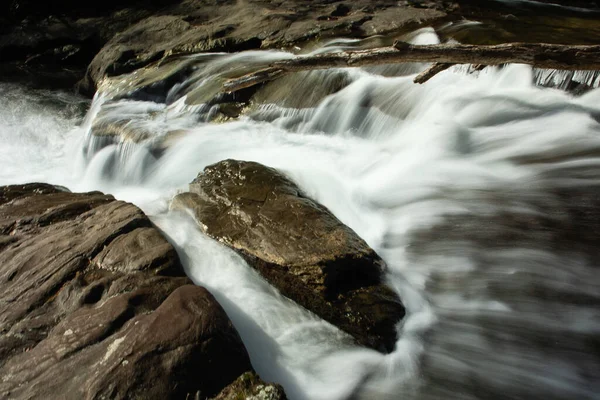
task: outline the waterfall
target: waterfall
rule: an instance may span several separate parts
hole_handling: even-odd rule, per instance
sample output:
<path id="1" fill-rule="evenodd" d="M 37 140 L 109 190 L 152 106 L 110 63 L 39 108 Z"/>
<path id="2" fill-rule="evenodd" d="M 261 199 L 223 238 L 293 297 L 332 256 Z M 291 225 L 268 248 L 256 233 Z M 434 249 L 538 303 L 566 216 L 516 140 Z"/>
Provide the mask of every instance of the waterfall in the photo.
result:
<path id="1" fill-rule="evenodd" d="M 77 191 L 100 190 L 139 205 L 176 246 L 189 277 L 212 292 L 230 316 L 249 351 L 254 366 L 264 379 L 282 383 L 291 399 L 595 399 L 600 391 L 600 277 L 597 273 L 600 214 L 600 98 L 598 73 L 562 73 L 536 70 L 522 65 L 491 67 L 476 73 L 457 66 L 441 73 L 422 86 L 411 82 L 424 64 L 296 73 L 259 89 L 252 104 L 241 97 L 225 97 L 219 93 L 220 81 L 292 55 L 279 51 L 254 51 L 241 53 L 188 56 L 148 77 L 134 74 L 106 82 L 83 118 L 80 99 L 70 95 L 29 91 L 13 85 L 0 85 L 0 137 L 2 141 L 0 184 L 37 180 L 61 184 Z M 342 332 L 279 294 L 232 251 L 203 235 L 188 215 L 169 211 L 169 200 L 208 165 L 226 158 L 256 161 L 285 172 L 310 196 L 324 205 L 373 247 L 390 266 L 386 279 L 404 301 L 408 316 L 398 325 L 399 337 L 395 351 L 388 355 L 350 345 Z M 320 52 L 361 46 L 360 40 L 336 40 L 311 51 Z M 412 40 L 430 43 L 438 40 L 430 29 L 417 33 Z M 572 92 L 573 82 L 587 86 Z M 223 104 L 236 109 L 232 118 Z"/>

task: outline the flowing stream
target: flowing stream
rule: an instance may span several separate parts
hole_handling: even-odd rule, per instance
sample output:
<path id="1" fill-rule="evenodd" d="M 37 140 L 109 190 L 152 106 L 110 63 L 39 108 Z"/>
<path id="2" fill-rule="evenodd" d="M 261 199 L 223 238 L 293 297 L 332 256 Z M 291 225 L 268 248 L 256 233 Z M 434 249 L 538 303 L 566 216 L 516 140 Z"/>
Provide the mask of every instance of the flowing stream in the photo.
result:
<path id="1" fill-rule="evenodd" d="M 291 56 L 285 52 L 259 51 L 233 55 L 219 54 L 191 56 L 180 65 L 188 71 L 177 80 L 156 80 L 165 95 L 157 89 L 122 93 L 122 82 L 104 87 L 91 104 L 72 95 L 29 90 L 9 84 L 0 84 L 0 184 L 46 181 L 77 191 L 100 190 L 140 206 L 175 245 L 189 276 L 214 294 L 230 316 L 249 351 L 254 366 L 263 378 L 283 384 L 290 399 L 600 399 L 600 92 L 597 74 L 564 74 L 517 65 L 471 73 L 455 66 L 422 85 L 412 83 L 415 74 L 427 66 L 411 65 L 297 73 L 263 90 L 261 101 L 238 119 L 216 121 L 219 108 L 202 97 L 215 88 L 215 77 Z M 256 161 L 282 170 L 370 244 L 389 265 L 388 281 L 407 306 L 407 317 L 398 325 L 399 337 L 394 353 L 387 355 L 350 345 L 342 332 L 278 294 L 235 253 L 203 235 L 189 215 L 169 211 L 169 200 L 208 165 L 227 158 Z M 361 45 L 355 40 L 338 40 L 311 51 L 331 51 Z M 434 43 L 438 38 L 429 30 L 413 36 L 412 42 Z M 575 93 L 562 90 L 577 80 L 588 87 Z M 136 74 L 126 78 L 127 85 L 135 87 Z"/>

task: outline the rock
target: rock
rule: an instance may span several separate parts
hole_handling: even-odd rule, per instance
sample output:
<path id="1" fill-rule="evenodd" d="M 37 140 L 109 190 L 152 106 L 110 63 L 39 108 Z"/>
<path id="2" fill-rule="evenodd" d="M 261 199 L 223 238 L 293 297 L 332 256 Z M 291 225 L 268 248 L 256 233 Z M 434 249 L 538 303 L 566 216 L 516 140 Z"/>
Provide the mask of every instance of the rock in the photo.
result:
<path id="1" fill-rule="evenodd" d="M 268 82 L 263 85 L 258 90 L 251 100 L 253 108 L 257 108 L 264 104 L 277 104 L 282 107 L 293 108 L 313 108 L 318 106 L 326 97 L 339 91 L 349 85 L 352 81 L 347 71 L 341 70 L 309 71 L 305 71 L 282 76 L 274 81 Z M 291 93 L 298 94 L 293 96 L 288 95 Z"/>
<path id="2" fill-rule="evenodd" d="M 130 72 L 169 55 L 203 52 L 235 51 L 264 48 L 288 47 L 308 41 L 337 36 L 365 37 L 375 31 L 389 31 L 390 25 L 395 29 L 413 28 L 414 24 L 428 24 L 445 16 L 445 12 L 432 9 L 416 9 L 398 18 L 394 24 L 384 26 L 371 22 L 367 30 L 361 26 L 389 9 L 402 9 L 392 0 L 379 1 L 377 7 L 372 7 L 370 0 L 357 0 L 350 6 L 344 3 L 336 4 L 330 0 L 316 0 L 309 3 L 293 0 L 274 2 L 265 0 L 235 1 L 189 0 L 184 1 L 170 0 L 151 1 L 129 0 L 122 1 L 110 0 L 91 8 L 78 1 L 62 0 L 50 3 L 37 0 L 15 0 L 0 8 L 0 77 L 13 81 L 17 78 L 38 86 L 67 87 L 82 78 L 78 89 L 83 93 L 92 95 L 103 77 Z"/>
<path id="3" fill-rule="evenodd" d="M 172 208 L 188 208 L 192 210 L 199 224 L 205 233 L 238 251 L 263 277 L 288 297 L 353 336 L 359 344 L 387 352 L 393 350 L 396 340 L 396 325 L 404 315 L 404 308 L 395 293 L 382 283 L 384 264 L 377 254 L 358 236 L 321 205 L 306 197 L 292 181 L 274 169 L 252 162 L 226 160 L 207 167 L 190 185 L 190 192 L 177 195 L 172 202 Z"/>
<path id="4" fill-rule="evenodd" d="M 455 38 L 469 43 L 519 41 L 543 41 L 553 43 L 596 44 L 594 33 L 598 31 L 598 1 L 580 0 L 576 1 L 554 0 L 546 2 L 575 6 L 566 8 L 535 2 L 515 5 L 504 2 L 485 2 L 469 0 L 444 1 L 438 0 L 381 0 L 374 3 L 369 0 L 356 0 L 352 2 L 325 0 L 304 1 L 286 0 L 275 2 L 267 0 L 232 1 L 196 0 L 110 0 L 91 6 L 76 0 L 59 0 L 52 2 L 37 0 L 11 0 L 0 5 L 0 78 L 13 82 L 17 79 L 38 86 L 67 88 L 79 81 L 78 89 L 85 94 L 92 95 L 104 77 L 129 72 L 173 55 L 202 52 L 235 51 L 252 49 L 305 47 L 308 43 L 334 37 L 364 38 L 374 35 L 396 36 L 421 27 L 440 26 L 442 22 L 468 20 L 484 21 L 484 27 L 449 29 L 459 31 Z M 517 17 L 518 21 L 507 20 L 507 15 Z M 576 7 L 589 7 L 593 10 L 581 10 Z"/>
<path id="5" fill-rule="evenodd" d="M 127 5 L 122 1 L 120 5 L 113 3 L 111 7 L 70 7 L 66 1 L 58 2 L 44 2 L 36 0 L 20 1 L 21 6 L 11 14 L 0 32 L 0 72 L 3 79 L 13 82 L 17 80 L 29 85 L 54 88 L 62 88 L 73 87 L 84 75 L 89 63 L 106 42 L 116 34 L 135 22 L 152 14 L 152 8 L 140 7 L 133 9 L 120 9 Z M 80 6 L 84 3 L 78 2 Z"/>
<path id="6" fill-rule="evenodd" d="M 0 205 L 4 204 L 16 199 L 24 197 L 28 197 L 45 194 L 65 192 L 69 192 L 67 189 L 52 185 L 40 183 L 34 183 L 32 184 L 16 185 L 4 186 L 0 187 Z"/>
<path id="7" fill-rule="evenodd" d="M 227 387 L 218 395 L 210 400 L 286 400 L 287 398 L 283 389 L 280 385 L 264 383 L 257 375 L 251 372 L 247 372 L 239 377 L 239 378 Z"/>
<path id="8" fill-rule="evenodd" d="M 139 208 L 98 192 L 86 193 L 69 193 L 65 189 L 43 184 L 31 184 L 0 187 L 0 377 L 0 397 L 17 399 L 42 398 L 128 398 L 187 398 L 215 396 L 244 372 L 251 370 L 249 359 L 238 335 L 224 311 L 207 290 L 193 285 L 183 273 L 174 249 L 160 234 Z"/>
<path id="9" fill-rule="evenodd" d="M 142 20 L 112 38 L 93 59 L 80 88 L 90 91 L 97 87 L 104 77 L 118 75 L 138 69 L 158 60 L 174 55 L 204 52 L 231 52 L 254 49 L 290 47 L 306 41 L 338 36 L 364 37 L 376 34 L 405 31 L 443 18 L 447 15 L 439 10 L 398 7 L 395 1 L 380 1 L 377 8 L 370 7 L 370 1 L 360 0 L 353 4 L 353 10 L 344 4 L 332 5 L 330 0 L 314 1 L 307 4 L 298 1 L 274 2 L 259 0 L 243 2 L 224 2 L 217 4 L 204 0 L 191 0 L 169 9 L 162 15 L 154 15 Z M 386 14 L 389 10 L 393 13 L 394 23 L 390 24 L 389 18 L 375 18 L 380 14 Z"/>

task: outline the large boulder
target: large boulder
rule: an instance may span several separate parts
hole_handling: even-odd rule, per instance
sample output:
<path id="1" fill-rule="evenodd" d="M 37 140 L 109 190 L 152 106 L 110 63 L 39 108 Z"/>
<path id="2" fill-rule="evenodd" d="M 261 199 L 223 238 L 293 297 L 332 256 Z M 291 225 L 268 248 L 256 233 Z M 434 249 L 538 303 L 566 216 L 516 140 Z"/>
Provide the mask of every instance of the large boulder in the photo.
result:
<path id="1" fill-rule="evenodd" d="M 183 273 L 175 251 L 137 207 L 98 192 L 78 194 L 45 184 L 0 187 L 0 377 L 0 398 L 28 399 L 33 398 L 89 399 L 104 398 L 128 399 L 145 398 L 204 398 L 216 395 L 243 373 L 251 369 L 248 356 L 236 331 L 224 311 L 206 289 L 193 285 Z"/>
<path id="2" fill-rule="evenodd" d="M 171 207 L 191 209 L 204 232 L 239 252 L 267 280 L 289 298 L 353 336 L 359 344 L 387 352 L 393 350 L 396 340 L 396 325 L 404 315 L 404 308 L 395 293 L 383 283 L 384 263 L 374 251 L 353 231 L 341 222 L 325 207 L 306 197 L 290 179 L 274 169 L 252 162 L 226 160 L 207 167 L 190 185 L 190 191 L 176 196 Z"/>

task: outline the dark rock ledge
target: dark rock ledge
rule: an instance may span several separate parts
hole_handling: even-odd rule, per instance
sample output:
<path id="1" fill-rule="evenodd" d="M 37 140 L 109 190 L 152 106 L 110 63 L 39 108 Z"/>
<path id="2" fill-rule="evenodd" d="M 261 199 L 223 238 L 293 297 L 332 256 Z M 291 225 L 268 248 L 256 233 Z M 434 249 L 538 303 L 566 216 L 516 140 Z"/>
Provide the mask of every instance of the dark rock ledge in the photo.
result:
<path id="1" fill-rule="evenodd" d="M 92 96 L 103 77 L 123 74 L 141 68 L 171 55 L 205 52 L 234 52 L 243 50 L 288 47 L 314 40 L 339 36 L 365 37 L 393 32 L 405 32 L 445 18 L 447 14 L 440 10 L 441 5 L 431 4 L 429 9 L 408 6 L 409 1 L 379 0 L 375 4 L 370 0 L 356 0 L 352 2 L 325 0 L 302 1 L 296 0 L 277 1 L 263 0 L 238 1 L 234 0 L 108 0 L 90 6 L 87 2 L 68 0 L 43 1 L 39 0 L 10 0 L 0 3 L 0 80 L 20 80 L 32 85 L 67 88 L 80 80 L 79 91 Z"/>
<path id="2" fill-rule="evenodd" d="M 393 351 L 396 340 L 396 325 L 404 315 L 404 308 L 395 293 L 383 283 L 384 262 L 356 233 L 342 223 L 326 208 L 305 196 L 291 180 L 274 169 L 252 162 L 226 160 L 207 167 L 190 185 L 190 191 L 176 196 L 171 204 L 173 208 L 191 209 L 204 232 L 236 250 L 269 282 L 286 296 L 354 337 L 359 344 L 385 352 Z"/>
<path id="3" fill-rule="evenodd" d="M 68 88 L 77 84 L 81 92 L 91 96 L 104 77 L 124 74 L 156 63 L 177 55 L 206 52 L 232 52 L 255 49 L 303 47 L 308 42 L 337 37 L 365 38 L 375 35 L 398 36 L 421 27 L 432 26 L 440 27 L 449 21 L 476 20 L 484 23 L 475 29 L 452 28 L 448 35 L 464 43 L 485 44 L 521 41 L 575 44 L 596 44 L 599 30 L 600 1 L 594 0 L 550 0 L 503 2 L 491 0 L 332 0 L 246 0 L 107 0 L 91 4 L 77 0 L 5 0 L 0 3 L 0 80 L 13 82 L 17 80 L 38 87 Z"/>
<path id="4" fill-rule="evenodd" d="M 225 312 L 206 289 L 194 285 L 184 276 L 175 251 L 138 208 L 98 192 L 75 194 L 45 183 L 0 187 L 0 398 L 121 399 L 152 398 L 203 399 L 217 395 L 238 377 L 251 369 L 247 353 Z M 268 387 L 256 377 L 251 381 L 254 386 Z M 241 390 L 236 398 L 247 398 Z M 237 390 L 235 385 L 224 393 Z"/>

